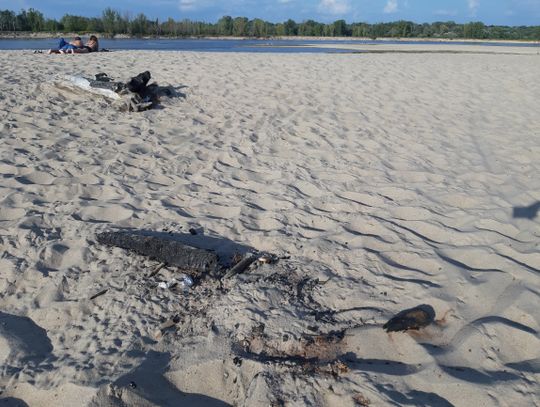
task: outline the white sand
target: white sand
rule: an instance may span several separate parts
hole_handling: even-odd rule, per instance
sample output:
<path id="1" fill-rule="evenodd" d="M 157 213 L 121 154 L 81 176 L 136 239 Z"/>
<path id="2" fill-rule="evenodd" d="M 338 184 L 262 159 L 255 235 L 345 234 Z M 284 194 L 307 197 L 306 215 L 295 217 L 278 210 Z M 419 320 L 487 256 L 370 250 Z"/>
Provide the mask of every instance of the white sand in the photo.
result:
<path id="1" fill-rule="evenodd" d="M 389 43 L 382 42 L 369 44 L 337 43 L 325 44 L 315 43 L 307 46 L 321 48 L 330 48 L 346 50 L 353 52 L 382 53 L 388 52 L 405 53 L 447 53 L 452 54 L 456 53 L 467 54 L 486 54 L 509 55 L 540 55 L 540 43 L 523 43 L 520 46 L 515 43 L 507 43 L 503 46 L 504 42 L 496 42 L 496 45 L 460 44 L 452 44 L 438 43 L 435 41 L 428 41 L 427 43 L 413 44 L 402 44 L 393 42 Z M 472 42 L 464 40 L 458 42 Z"/>
<path id="2" fill-rule="evenodd" d="M 425 54 L 286 55 L 135 52 L 65 56 L 36 55 L 19 51 L 0 53 L 0 250 L 0 384 L 4 405 L 57 406 L 87 405 L 254 406 L 280 405 L 353 406 L 353 397 L 370 399 L 372 405 L 539 406 L 540 350 L 539 331 L 540 217 L 537 206 L 513 215 L 513 209 L 540 202 L 539 55 Z M 185 233 L 191 226 L 205 234 L 198 239 L 216 238 L 219 246 L 238 244 L 291 257 L 229 280 L 220 291 L 216 282 L 206 281 L 187 295 L 152 288 L 175 274 L 172 267 L 147 280 L 157 262 L 96 244 L 95 233 L 122 226 Z M 163 108 L 142 113 L 117 113 L 105 100 L 59 88 L 50 81 L 55 75 L 108 73 L 122 79 L 148 69 L 159 84 L 179 86 L 185 96 L 163 101 Z M 429 303 L 443 321 L 416 333 L 386 334 L 381 325 L 398 310 Z M 241 352 L 244 338 L 250 341 L 249 352 L 342 360 L 342 365 L 298 366 L 290 360 L 264 363 Z M 306 340 L 317 328 L 321 334 L 346 329 L 343 341 Z M 182 321 L 159 337 L 154 334 L 162 321 L 179 313 Z M 87 298 L 105 288 L 109 291 L 92 301 Z M 251 333 L 262 322 L 264 335 Z M 241 367 L 232 361 L 240 353 Z"/>

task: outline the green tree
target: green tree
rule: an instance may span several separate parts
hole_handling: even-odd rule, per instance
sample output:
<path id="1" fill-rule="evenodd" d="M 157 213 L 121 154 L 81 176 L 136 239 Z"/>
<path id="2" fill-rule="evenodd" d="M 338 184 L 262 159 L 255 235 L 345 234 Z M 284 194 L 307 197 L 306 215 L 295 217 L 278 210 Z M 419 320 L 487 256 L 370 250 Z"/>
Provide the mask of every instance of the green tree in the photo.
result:
<path id="1" fill-rule="evenodd" d="M 354 37 L 369 37 L 370 35 L 369 25 L 365 23 L 357 23 L 351 25 L 351 35 Z"/>
<path id="2" fill-rule="evenodd" d="M 414 23 L 407 21 L 400 21 L 393 23 L 395 32 L 397 37 L 401 37 L 405 38 L 411 36 L 414 29 Z"/>
<path id="3" fill-rule="evenodd" d="M 255 18 L 251 23 L 251 33 L 250 31 L 251 36 L 258 37 L 265 37 L 268 35 L 267 24 L 261 19 Z"/>
<path id="4" fill-rule="evenodd" d="M 400 21 L 374 24 L 360 23 L 347 24 L 344 20 L 338 20 L 330 24 L 325 24 L 310 20 L 298 23 L 291 19 L 277 24 L 258 19 L 250 21 L 244 17 L 236 17 L 224 16 L 215 23 L 196 21 L 185 19 L 178 22 L 171 18 L 161 24 L 158 19 L 150 21 L 144 14 L 139 14 L 133 19 L 127 12 L 123 15 L 109 7 L 105 9 L 100 17 L 92 18 L 67 14 L 59 21 L 52 19 L 45 19 L 42 13 L 35 9 L 21 10 L 18 14 L 10 10 L 0 10 L 0 31 L 40 31 L 45 30 L 51 32 L 62 30 L 73 32 L 103 32 L 106 36 L 121 33 L 128 33 L 134 36 L 152 35 L 189 36 L 218 35 L 252 36 L 263 37 L 276 35 L 283 36 L 331 36 L 380 37 L 455 38 L 531 40 L 540 40 L 540 26 L 521 26 L 517 27 L 499 26 L 487 26 L 480 22 L 461 24 L 451 21 L 418 24 L 408 21 Z"/>
<path id="5" fill-rule="evenodd" d="M 8 10 L 3 10 L 1 11 L 0 12 L 0 31 L 15 31 L 17 28 L 17 17 L 15 13 L 15 12 Z"/>
<path id="6" fill-rule="evenodd" d="M 61 18 L 60 22 L 62 25 L 65 32 L 81 33 L 86 31 L 88 24 L 88 19 L 84 17 L 80 16 L 66 14 Z"/>
<path id="7" fill-rule="evenodd" d="M 27 12 L 27 17 L 28 25 L 31 31 L 36 32 L 41 31 L 44 29 L 45 21 L 44 17 L 42 13 L 32 8 L 30 8 Z"/>
<path id="8" fill-rule="evenodd" d="M 21 10 L 19 14 L 17 15 L 16 20 L 16 30 L 21 31 L 29 31 L 30 27 L 26 10 Z"/>
<path id="9" fill-rule="evenodd" d="M 284 24 L 284 31 L 286 36 L 294 36 L 298 35 L 298 26 L 296 22 L 291 19 L 288 19 Z"/>
<path id="10" fill-rule="evenodd" d="M 234 19 L 233 24 L 233 35 L 242 37 L 243 36 L 247 36 L 248 34 L 248 27 L 249 29 L 248 19 L 244 17 L 238 17 Z"/>
<path id="11" fill-rule="evenodd" d="M 485 38 L 485 34 L 484 31 L 485 25 L 481 22 L 470 22 L 472 23 L 465 24 L 463 30 L 464 37 L 467 38 L 480 39 Z"/>
<path id="12" fill-rule="evenodd" d="M 164 34 L 170 36 L 177 36 L 177 23 L 172 18 L 168 18 L 167 22 L 162 23 L 162 29 Z"/>
<path id="13" fill-rule="evenodd" d="M 102 20 L 99 18 L 94 18 L 96 17 L 88 19 L 86 30 L 87 32 L 96 33 L 101 33 L 104 31 L 103 24 Z"/>
<path id="14" fill-rule="evenodd" d="M 104 33 L 110 36 L 113 36 L 119 32 L 119 23 L 121 18 L 119 12 L 111 8 L 106 8 L 102 14 L 102 21 Z"/>
<path id="15" fill-rule="evenodd" d="M 57 21 L 53 19 L 47 19 L 44 24 L 44 26 L 43 31 L 50 32 L 57 32 L 63 30 L 63 26 Z"/>
<path id="16" fill-rule="evenodd" d="M 223 16 L 217 23 L 217 31 L 219 35 L 226 36 L 231 36 L 233 33 L 233 21 L 232 17 L 228 16 Z"/>
<path id="17" fill-rule="evenodd" d="M 149 26 L 150 24 L 146 16 L 142 13 L 139 13 L 134 19 L 130 21 L 129 26 L 129 31 L 132 36 L 141 37 L 147 34 L 149 30 Z"/>
<path id="18" fill-rule="evenodd" d="M 335 36 L 341 37 L 349 35 L 348 31 L 348 27 L 345 21 L 346 20 L 338 20 L 333 23 L 332 24 L 332 35 Z"/>
<path id="19" fill-rule="evenodd" d="M 286 35 L 285 26 L 283 23 L 277 23 L 274 28 L 274 32 L 276 36 L 284 36 Z"/>
<path id="20" fill-rule="evenodd" d="M 298 34 L 304 36 L 323 36 L 324 32 L 324 24 L 316 22 L 317 21 L 311 20 L 307 20 L 307 21 L 300 23 L 298 27 Z"/>
<path id="21" fill-rule="evenodd" d="M 379 23 L 371 26 L 370 35 L 371 38 L 376 39 L 374 38 L 385 37 L 387 34 L 386 25 L 383 23 Z"/>

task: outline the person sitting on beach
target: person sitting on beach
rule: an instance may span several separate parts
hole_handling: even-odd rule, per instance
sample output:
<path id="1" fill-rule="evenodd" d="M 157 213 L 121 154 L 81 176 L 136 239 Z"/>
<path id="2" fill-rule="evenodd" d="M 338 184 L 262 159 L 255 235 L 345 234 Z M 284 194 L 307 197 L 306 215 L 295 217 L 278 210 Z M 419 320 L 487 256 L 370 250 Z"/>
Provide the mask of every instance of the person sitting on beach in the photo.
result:
<path id="1" fill-rule="evenodd" d="M 97 52 L 99 49 L 99 44 L 98 39 L 95 35 L 91 35 L 93 36 L 90 36 L 89 41 L 82 47 L 73 49 L 69 52 L 74 53 L 82 53 Z"/>
<path id="2" fill-rule="evenodd" d="M 82 41 L 80 37 L 79 36 L 75 36 L 72 41 L 68 42 L 65 41 L 64 38 L 60 38 L 58 45 L 56 49 L 51 49 L 47 52 L 50 54 L 55 54 L 66 53 L 69 51 L 82 48 L 84 46 Z"/>

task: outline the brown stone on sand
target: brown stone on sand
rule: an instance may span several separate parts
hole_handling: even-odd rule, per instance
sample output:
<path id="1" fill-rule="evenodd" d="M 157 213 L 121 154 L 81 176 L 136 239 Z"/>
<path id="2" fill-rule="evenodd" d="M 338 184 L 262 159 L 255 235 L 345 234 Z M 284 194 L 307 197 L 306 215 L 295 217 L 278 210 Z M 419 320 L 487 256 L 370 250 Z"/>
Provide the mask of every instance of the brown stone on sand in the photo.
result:
<path id="1" fill-rule="evenodd" d="M 383 327 L 387 332 L 395 332 L 411 330 L 418 330 L 431 324 L 435 319 L 435 311 L 430 305 L 422 304 L 422 305 L 402 311 L 389 320 Z"/>

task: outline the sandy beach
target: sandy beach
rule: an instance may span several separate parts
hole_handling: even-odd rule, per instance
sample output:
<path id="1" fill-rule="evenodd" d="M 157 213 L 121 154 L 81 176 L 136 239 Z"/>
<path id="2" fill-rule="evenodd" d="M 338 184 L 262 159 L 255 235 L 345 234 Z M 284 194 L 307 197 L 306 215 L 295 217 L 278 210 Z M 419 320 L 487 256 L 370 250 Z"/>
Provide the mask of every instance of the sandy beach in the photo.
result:
<path id="1" fill-rule="evenodd" d="M 540 352 L 540 179 L 539 56 L 534 48 L 462 46 L 478 53 L 272 54 L 127 51 L 81 55 L 49 55 L 20 51 L 0 51 L 0 406 L 539 406 Z M 238 255 L 254 250 L 274 254 L 278 262 L 257 264 L 234 277 L 207 276 L 188 290 L 159 288 L 182 272 L 146 257 L 97 243 L 97 233 L 131 228 L 163 234 L 218 253 L 224 264 L 233 264 Z M 62 87 L 61 76 L 105 73 L 122 81 L 147 69 L 158 84 L 175 88 L 173 97 L 162 99 L 160 108 L 138 113 L 119 112 L 104 98 Z M 418 331 L 387 333 L 381 326 L 399 311 L 423 304 L 433 307 L 437 321 Z M 386 50 L 420 51 L 419 46 L 384 45 Z"/>

